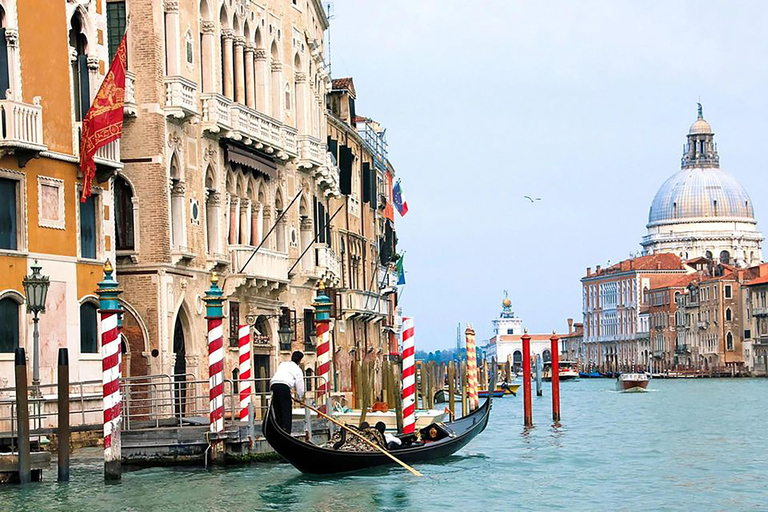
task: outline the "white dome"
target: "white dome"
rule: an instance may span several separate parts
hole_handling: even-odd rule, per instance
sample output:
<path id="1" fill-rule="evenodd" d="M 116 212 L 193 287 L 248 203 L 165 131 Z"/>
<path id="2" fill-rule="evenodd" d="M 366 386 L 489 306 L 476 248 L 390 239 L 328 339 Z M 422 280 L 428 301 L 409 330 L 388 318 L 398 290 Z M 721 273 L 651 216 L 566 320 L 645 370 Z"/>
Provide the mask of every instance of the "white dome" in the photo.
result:
<path id="1" fill-rule="evenodd" d="M 686 222 L 697 219 L 706 220 L 719 220 L 755 222 L 752 203 L 746 190 L 738 183 L 734 177 L 718 168 L 700 168 L 694 167 L 682 169 L 665 181 L 654 197 L 649 214 L 649 226 L 669 223 Z"/>

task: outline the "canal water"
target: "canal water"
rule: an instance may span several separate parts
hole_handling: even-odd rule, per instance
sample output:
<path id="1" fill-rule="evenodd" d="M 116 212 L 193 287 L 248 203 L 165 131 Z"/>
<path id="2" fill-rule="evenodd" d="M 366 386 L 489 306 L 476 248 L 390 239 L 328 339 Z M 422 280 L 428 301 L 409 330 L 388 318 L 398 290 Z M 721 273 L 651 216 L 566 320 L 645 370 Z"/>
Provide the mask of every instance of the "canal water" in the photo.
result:
<path id="1" fill-rule="evenodd" d="M 495 400 L 489 428 L 455 456 L 437 463 L 416 465 L 426 477 L 418 479 L 398 467 L 383 468 L 360 474 L 323 478 L 304 476 L 288 464 L 266 463 L 220 470 L 157 468 L 125 473 L 120 484 L 104 485 L 100 460 L 79 462 L 72 467 L 72 482 L 60 485 L 55 482 L 55 467 L 45 475 L 46 481 L 23 488 L 11 486 L 0 487 L 0 511 L 64 510 L 81 512 L 112 511 L 223 511 L 274 510 L 320 511 L 429 510 L 491 511 L 520 510 L 768 510 L 768 380 L 653 380 L 647 394 L 621 394 L 613 391 L 613 380 L 596 379 L 561 383 L 562 426 L 551 425 L 551 396 L 547 385 L 543 397 L 534 397 L 534 428 L 526 431 L 522 425 L 522 395 Z"/>

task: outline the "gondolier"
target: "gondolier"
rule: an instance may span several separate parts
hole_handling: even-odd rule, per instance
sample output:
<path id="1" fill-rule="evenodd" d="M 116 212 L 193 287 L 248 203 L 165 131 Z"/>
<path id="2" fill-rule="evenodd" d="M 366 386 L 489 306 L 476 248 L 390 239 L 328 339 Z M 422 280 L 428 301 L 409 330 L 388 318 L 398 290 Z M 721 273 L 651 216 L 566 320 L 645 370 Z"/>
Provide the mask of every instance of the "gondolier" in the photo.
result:
<path id="1" fill-rule="evenodd" d="M 290 434 L 292 425 L 292 402 L 291 395 L 292 389 L 295 389 L 298 399 L 301 400 L 304 395 L 304 374 L 299 364 L 302 359 L 304 354 L 300 351 L 294 351 L 291 356 L 291 361 L 281 362 L 270 381 L 270 389 L 272 393 L 272 406 L 277 422 L 284 430 Z"/>

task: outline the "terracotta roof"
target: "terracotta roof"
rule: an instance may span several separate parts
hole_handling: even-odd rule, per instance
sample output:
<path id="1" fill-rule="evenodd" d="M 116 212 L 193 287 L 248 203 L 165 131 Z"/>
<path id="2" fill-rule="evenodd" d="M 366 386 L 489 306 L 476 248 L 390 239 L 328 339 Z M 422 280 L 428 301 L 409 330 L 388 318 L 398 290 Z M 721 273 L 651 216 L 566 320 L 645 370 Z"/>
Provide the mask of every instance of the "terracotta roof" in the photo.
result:
<path id="1" fill-rule="evenodd" d="M 760 277 L 747 282 L 743 284 L 746 286 L 750 286 L 764 284 L 768 283 L 768 275 Z"/>
<path id="2" fill-rule="evenodd" d="M 680 258 L 673 254 L 667 253 L 648 255 L 624 260 L 609 267 L 601 269 L 589 276 L 600 275 L 631 271 L 656 270 L 682 270 L 683 266 Z"/>
<path id="3" fill-rule="evenodd" d="M 332 91 L 339 90 L 345 90 L 349 92 L 354 99 L 356 96 L 354 85 L 352 77 L 343 77 L 345 78 L 332 79 Z"/>

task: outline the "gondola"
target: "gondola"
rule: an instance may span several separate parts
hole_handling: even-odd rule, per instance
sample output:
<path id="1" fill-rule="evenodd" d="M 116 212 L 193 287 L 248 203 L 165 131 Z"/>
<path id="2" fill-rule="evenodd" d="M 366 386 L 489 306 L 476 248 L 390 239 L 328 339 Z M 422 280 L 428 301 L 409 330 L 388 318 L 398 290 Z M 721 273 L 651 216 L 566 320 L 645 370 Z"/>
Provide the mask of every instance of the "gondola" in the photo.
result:
<path id="1" fill-rule="evenodd" d="M 350 472 L 394 463 L 390 458 L 380 452 L 350 452 L 321 447 L 293 437 L 278 425 L 270 405 L 263 426 L 263 434 L 275 451 L 303 473 L 312 474 L 329 474 Z M 492 399 L 490 396 L 479 408 L 467 415 L 453 422 L 440 425 L 441 431 L 449 434 L 444 438 L 417 446 L 400 448 L 390 452 L 405 463 L 429 461 L 449 456 L 463 447 L 484 430 L 489 420 Z"/>

